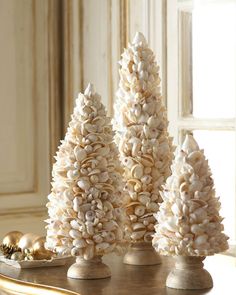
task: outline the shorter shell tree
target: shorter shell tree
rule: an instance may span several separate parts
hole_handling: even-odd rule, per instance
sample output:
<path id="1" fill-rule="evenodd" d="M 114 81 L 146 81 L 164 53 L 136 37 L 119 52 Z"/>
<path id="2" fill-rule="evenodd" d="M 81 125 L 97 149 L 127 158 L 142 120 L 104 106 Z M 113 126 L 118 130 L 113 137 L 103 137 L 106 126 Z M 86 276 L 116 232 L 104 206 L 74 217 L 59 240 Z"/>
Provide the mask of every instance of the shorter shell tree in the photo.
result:
<path id="1" fill-rule="evenodd" d="M 110 118 L 106 116 L 106 112 L 99 95 L 95 93 L 91 84 L 89 84 L 84 94 L 80 93 L 64 140 L 59 147 L 52 173 L 53 179 L 51 192 L 48 197 L 49 201 L 47 205 L 49 216 L 47 229 L 46 247 L 61 254 L 70 254 L 77 257 L 76 263 L 68 269 L 68 276 L 74 278 L 101 278 L 110 276 L 110 269 L 100 261 L 103 254 L 121 250 L 124 242 L 124 228 L 125 214 L 122 208 L 122 200 L 121 196 L 122 186 L 121 170 L 116 146 L 113 142 L 113 134 Z"/>
<path id="2" fill-rule="evenodd" d="M 228 248 L 227 237 L 223 232 L 224 228 L 222 222 L 223 218 L 219 214 L 220 205 L 219 198 L 215 197 L 214 182 L 206 159 L 202 150 L 200 150 L 197 143 L 192 135 L 187 135 L 181 149 L 177 150 L 174 162 L 171 168 L 172 174 L 167 180 L 162 193 L 163 202 L 160 206 L 160 210 L 155 216 L 158 221 L 155 227 L 156 232 L 153 239 L 153 245 L 158 252 L 164 255 L 170 255 L 177 256 L 179 261 L 176 265 L 176 269 L 172 271 L 167 279 L 167 286 L 175 288 L 192 289 L 212 287 L 212 280 L 209 273 L 202 269 L 203 264 L 201 262 L 205 256 L 224 251 Z"/>

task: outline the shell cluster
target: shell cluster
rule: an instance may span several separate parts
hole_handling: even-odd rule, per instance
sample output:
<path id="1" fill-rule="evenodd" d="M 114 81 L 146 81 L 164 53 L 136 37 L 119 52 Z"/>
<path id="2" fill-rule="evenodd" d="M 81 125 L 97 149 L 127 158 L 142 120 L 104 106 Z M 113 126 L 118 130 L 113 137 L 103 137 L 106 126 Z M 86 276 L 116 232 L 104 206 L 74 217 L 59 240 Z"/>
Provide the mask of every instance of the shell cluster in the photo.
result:
<path id="1" fill-rule="evenodd" d="M 228 237 L 223 233 L 224 227 L 222 223 L 223 218 L 219 215 L 220 205 L 219 198 L 215 197 L 214 183 L 211 174 L 207 161 L 202 150 L 199 149 L 198 145 L 192 135 L 187 135 L 182 147 L 177 150 L 174 162 L 171 168 L 172 174 L 167 180 L 162 193 L 163 202 L 160 206 L 160 210 L 155 216 L 158 222 L 155 226 L 156 232 L 153 239 L 153 245 L 160 254 L 169 255 L 198 256 L 205 256 L 224 251 L 228 248 Z"/>
<path id="2" fill-rule="evenodd" d="M 99 95 L 95 93 L 91 84 L 89 84 L 84 94 L 79 94 L 69 126 L 64 140 L 61 141 L 52 173 L 53 179 L 51 192 L 48 197 L 49 201 L 47 205 L 49 217 L 47 221 L 47 232 L 46 247 L 61 254 L 70 254 L 74 256 L 81 256 L 86 260 L 91 259 L 97 255 L 102 255 L 110 252 L 114 250 L 122 250 L 124 239 L 125 210 L 121 208 L 123 204 L 121 193 L 123 187 L 121 173 L 121 168 L 118 156 L 118 151 L 116 145 L 113 141 L 113 133 L 110 118 L 106 117 L 106 112 Z"/>
<path id="3" fill-rule="evenodd" d="M 170 167 L 173 156 L 173 150 L 172 141 L 167 131 L 168 124 L 166 110 L 163 104 L 160 89 L 160 83 L 159 68 L 156 63 L 154 54 L 148 46 L 144 37 L 141 33 L 137 33 L 132 43 L 125 49 L 120 62 L 121 67 L 119 71 L 120 77 L 119 88 L 117 92 L 117 100 L 114 107 L 115 117 L 113 122 L 116 133 L 115 140 L 119 149 L 121 162 L 124 168 L 124 176 L 125 186 L 124 190 L 127 212 L 129 217 L 132 242 L 151 242 L 154 231 L 155 220 L 153 213 L 158 211 L 161 200 L 159 192 L 164 182 L 171 173 Z"/>

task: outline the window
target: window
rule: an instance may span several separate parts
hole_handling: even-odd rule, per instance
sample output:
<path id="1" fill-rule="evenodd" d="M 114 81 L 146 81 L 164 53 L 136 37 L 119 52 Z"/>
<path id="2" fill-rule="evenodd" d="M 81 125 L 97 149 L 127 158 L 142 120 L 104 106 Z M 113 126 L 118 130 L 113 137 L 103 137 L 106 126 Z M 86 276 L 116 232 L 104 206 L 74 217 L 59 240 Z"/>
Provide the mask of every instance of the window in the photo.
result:
<path id="1" fill-rule="evenodd" d="M 221 213 L 224 218 L 225 231 L 230 237 L 230 244 L 236 243 L 236 184 L 235 180 L 236 174 L 235 168 L 236 164 L 236 75 L 236 1 L 219 0 L 193 1 L 182 1 L 168 1 L 167 13 L 168 25 L 167 39 L 168 53 L 168 109 L 170 124 L 170 132 L 175 136 L 175 143 L 181 143 L 185 133 L 192 131 L 200 147 L 204 149 L 210 165 L 215 183 L 216 193 L 221 198 L 222 208 Z"/>

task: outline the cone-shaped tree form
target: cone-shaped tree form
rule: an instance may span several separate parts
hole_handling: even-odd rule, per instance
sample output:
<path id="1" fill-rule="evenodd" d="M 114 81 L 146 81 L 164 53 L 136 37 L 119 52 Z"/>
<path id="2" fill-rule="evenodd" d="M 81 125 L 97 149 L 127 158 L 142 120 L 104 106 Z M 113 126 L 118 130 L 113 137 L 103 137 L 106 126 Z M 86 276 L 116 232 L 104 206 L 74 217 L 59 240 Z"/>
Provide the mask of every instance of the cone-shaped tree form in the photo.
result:
<path id="1" fill-rule="evenodd" d="M 52 173 L 53 178 L 51 194 L 48 197 L 49 201 L 47 205 L 49 216 L 47 228 L 47 239 L 46 244 L 47 248 L 51 249 L 63 254 L 70 254 L 82 257 L 86 260 L 91 259 L 96 256 L 101 256 L 114 250 L 121 249 L 123 241 L 123 232 L 124 210 L 120 208 L 122 204 L 121 192 L 122 188 L 122 179 L 117 147 L 113 141 L 113 133 L 110 118 L 106 117 L 106 112 L 99 95 L 93 91 L 93 86 L 89 84 L 84 94 L 80 93 L 76 101 L 76 105 L 65 138 L 59 147 Z"/>
<path id="2" fill-rule="evenodd" d="M 176 156 L 173 164 L 171 168 L 173 174 L 167 179 L 162 196 L 164 201 L 160 206 L 160 211 L 155 215 L 158 222 L 155 227 L 156 232 L 153 241 L 153 245 L 159 253 L 166 255 L 199 256 L 205 256 L 224 251 L 228 248 L 227 237 L 223 232 L 224 227 L 222 223 L 222 218 L 219 214 L 220 205 L 219 198 L 215 197 L 214 183 L 211 174 L 207 161 L 202 150 L 200 150 L 192 135 L 187 135 L 183 144 L 176 152 Z"/>
<path id="3" fill-rule="evenodd" d="M 161 200 L 159 191 L 164 182 L 171 172 L 170 167 L 173 156 L 172 140 L 169 136 L 167 131 L 168 123 L 166 115 L 166 110 L 163 104 L 160 89 L 160 83 L 159 68 L 156 63 L 154 54 L 148 46 L 144 36 L 140 33 L 136 33 L 135 37 L 132 43 L 125 49 L 120 62 L 121 67 L 119 71 L 120 77 L 119 88 L 117 94 L 117 100 L 114 107 L 115 111 L 114 125 L 117 132 L 116 138 L 116 142 L 119 148 L 120 156 L 124 169 L 125 191 L 127 206 L 127 212 L 129 216 L 131 224 L 131 236 L 132 242 L 151 242 L 154 231 L 155 218 L 153 217 L 153 213 L 158 211 Z"/>

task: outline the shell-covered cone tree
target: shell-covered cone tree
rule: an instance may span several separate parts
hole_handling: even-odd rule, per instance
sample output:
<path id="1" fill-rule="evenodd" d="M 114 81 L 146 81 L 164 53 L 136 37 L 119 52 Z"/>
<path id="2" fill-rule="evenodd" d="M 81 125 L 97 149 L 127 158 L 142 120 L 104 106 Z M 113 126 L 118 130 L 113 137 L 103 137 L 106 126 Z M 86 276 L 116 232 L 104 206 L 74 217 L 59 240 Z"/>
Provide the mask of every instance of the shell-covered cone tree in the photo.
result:
<path id="1" fill-rule="evenodd" d="M 51 192 L 48 197 L 49 201 L 47 205 L 48 209 L 49 218 L 46 222 L 47 235 L 46 244 L 47 248 L 62 254 L 70 254 L 74 256 L 78 256 L 86 260 L 90 260 L 110 252 L 122 250 L 124 245 L 125 211 L 121 208 L 123 204 L 121 192 L 123 187 L 121 174 L 122 170 L 120 165 L 117 146 L 113 141 L 114 133 L 112 129 L 111 120 L 107 117 L 104 105 L 101 102 L 101 97 L 93 91 L 93 87 L 90 83 L 84 93 L 80 93 L 76 101 L 76 105 L 64 140 L 62 140 L 55 158 L 56 159 L 52 173 L 53 179 Z"/>
<path id="2" fill-rule="evenodd" d="M 130 219 L 131 235 L 132 244 L 136 244 L 141 242 L 150 243 L 154 232 L 155 217 L 152 214 L 157 212 L 159 208 L 159 204 L 162 200 L 159 193 L 165 181 L 171 172 L 170 167 L 173 157 L 173 153 L 172 138 L 170 138 L 167 130 L 168 124 L 166 110 L 162 100 L 160 85 L 159 67 L 156 63 L 154 53 L 149 47 L 142 33 L 136 33 L 133 41 L 124 52 L 121 59 L 119 73 L 120 77 L 119 88 L 117 92 L 117 99 L 114 106 L 115 113 L 113 122 L 116 133 L 115 140 L 119 149 L 121 162 L 124 168 L 124 172 L 123 176 L 125 183 L 124 196 L 125 194 L 127 213 Z"/>
<path id="3" fill-rule="evenodd" d="M 220 205 L 219 198 L 215 196 L 214 183 L 211 172 L 203 151 L 199 147 L 192 135 L 187 135 L 183 144 L 176 152 L 175 159 L 171 168 L 172 174 L 167 180 L 164 189 L 161 193 L 163 200 L 158 213 L 156 215 L 157 223 L 155 226 L 156 233 L 153 239 L 153 245 L 160 254 L 167 255 L 198 256 L 203 256 L 212 255 L 227 250 L 228 246 L 228 237 L 223 233 L 224 227 L 222 223 L 223 218 L 219 215 Z"/>

